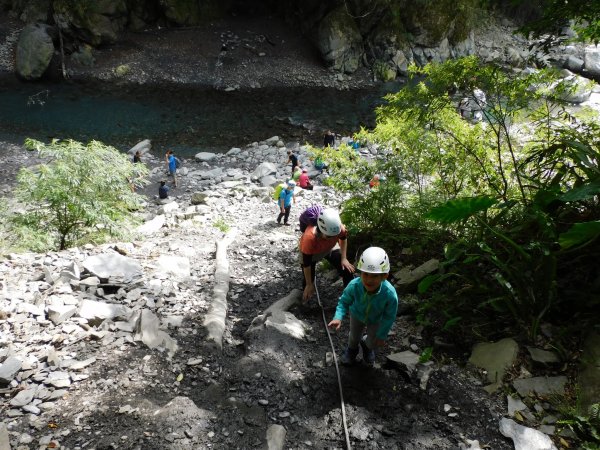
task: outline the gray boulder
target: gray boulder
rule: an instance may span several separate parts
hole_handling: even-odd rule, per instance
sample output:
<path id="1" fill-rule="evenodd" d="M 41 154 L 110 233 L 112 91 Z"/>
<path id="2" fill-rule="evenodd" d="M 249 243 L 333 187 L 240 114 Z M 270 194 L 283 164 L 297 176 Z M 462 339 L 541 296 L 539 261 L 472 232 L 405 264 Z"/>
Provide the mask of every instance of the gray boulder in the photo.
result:
<path id="1" fill-rule="evenodd" d="M 128 19 L 128 11 L 126 0 L 105 0 L 94 2 L 95 8 L 71 8 L 69 18 L 71 31 L 79 37 L 83 41 L 95 46 L 100 44 L 117 42 L 119 35 L 124 29 Z"/>
<path id="2" fill-rule="evenodd" d="M 600 77 L 600 48 L 593 46 L 589 46 L 585 48 L 584 63 L 584 68 L 591 76 L 596 77 Z"/>
<path id="3" fill-rule="evenodd" d="M 317 45 L 326 64 L 337 70 L 347 73 L 352 73 L 357 70 L 364 52 L 362 37 L 355 21 L 346 11 L 342 6 L 328 13 L 321 22 L 318 29 L 317 41 Z"/>
<path id="4" fill-rule="evenodd" d="M 47 69 L 54 53 L 54 47 L 52 39 L 48 32 L 48 27 L 40 24 L 29 24 L 22 30 L 17 43 L 16 52 L 16 70 L 18 75 L 27 80 L 34 80 L 40 78 Z"/>
<path id="5" fill-rule="evenodd" d="M 143 275 L 142 267 L 138 262 L 131 258 L 126 257 L 117 253 L 106 253 L 98 255 L 92 256 L 86 259 L 83 263 L 84 268 L 91 273 L 101 279 L 110 279 L 115 281 L 131 282 Z"/>
<path id="6" fill-rule="evenodd" d="M 142 156 L 146 153 L 150 152 L 151 148 L 152 148 L 151 141 L 150 139 L 146 139 L 142 141 L 141 141 L 131 148 L 128 152 L 129 155 L 134 155 L 138 150 Z"/>
<path id="7" fill-rule="evenodd" d="M 500 421 L 500 431 L 503 435 L 512 439 L 516 450 L 557 450 L 551 439 L 542 432 L 522 426 L 510 419 L 502 418 Z"/>
<path id="8" fill-rule="evenodd" d="M 0 385 L 7 384 L 11 382 L 22 367 L 22 362 L 20 358 L 14 357 L 8 357 L 0 366 Z"/>
<path id="9" fill-rule="evenodd" d="M 277 167 L 272 163 L 268 162 L 264 162 L 257 166 L 252 175 L 252 179 L 260 179 L 268 175 L 277 175 Z"/>
<path id="10" fill-rule="evenodd" d="M 215 159 L 217 155 L 215 153 L 207 152 L 200 152 L 195 155 L 195 159 L 201 162 L 207 162 L 211 161 Z"/>

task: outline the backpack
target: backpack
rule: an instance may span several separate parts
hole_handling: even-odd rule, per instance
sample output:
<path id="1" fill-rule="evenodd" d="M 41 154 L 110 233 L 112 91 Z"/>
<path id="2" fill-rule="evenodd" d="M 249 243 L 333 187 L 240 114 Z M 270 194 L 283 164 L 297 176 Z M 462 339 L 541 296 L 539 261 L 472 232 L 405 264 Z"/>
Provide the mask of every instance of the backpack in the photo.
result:
<path id="1" fill-rule="evenodd" d="M 175 165 L 176 169 L 179 169 L 181 167 L 182 163 L 180 159 L 176 157 L 175 158 Z"/>
<path id="2" fill-rule="evenodd" d="M 275 187 L 275 190 L 272 197 L 275 201 L 278 201 L 282 190 L 286 189 L 286 184 L 284 183 L 280 183 L 279 185 Z"/>
<path id="3" fill-rule="evenodd" d="M 317 157 L 315 160 L 314 165 L 315 168 L 319 170 L 322 170 L 324 167 L 324 163 L 321 157 Z"/>

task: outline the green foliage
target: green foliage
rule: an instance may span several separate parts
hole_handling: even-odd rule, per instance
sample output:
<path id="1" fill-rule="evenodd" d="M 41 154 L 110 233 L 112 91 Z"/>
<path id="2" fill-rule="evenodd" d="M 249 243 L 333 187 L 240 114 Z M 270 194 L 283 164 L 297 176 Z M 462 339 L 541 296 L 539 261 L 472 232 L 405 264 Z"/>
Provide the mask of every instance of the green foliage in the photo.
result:
<path id="1" fill-rule="evenodd" d="M 582 415 L 577 413 L 575 408 L 565 409 L 562 412 L 565 418 L 559 421 L 558 424 L 566 425 L 572 430 L 581 442 L 579 448 L 586 450 L 596 450 L 600 449 L 600 403 L 596 403 L 589 408 L 588 415 Z"/>
<path id="2" fill-rule="evenodd" d="M 597 44 L 600 40 L 600 4 L 586 0 L 548 0 L 542 3 L 544 7 L 542 17 L 522 27 L 521 32 L 527 35 L 532 34 L 537 37 L 550 33 L 559 36 L 563 28 L 569 26 L 569 21 L 573 21 L 575 30 L 580 41 L 590 41 Z"/>
<path id="3" fill-rule="evenodd" d="M 146 181 L 147 169 L 144 165 L 131 163 L 128 157 L 114 148 L 95 141 L 85 144 L 71 140 L 65 141 L 54 140 L 49 145 L 28 138 L 25 143 L 28 149 L 37 151 L 46 162 L 32 168 L 22 168 L 18 175 L 17 197 L 25 206 L 25 211 L 11 216 L 11 235 L 16 242 L 38 251 L 49 248 L 51 243 L 59 249 L 85 242 L 98 242 L 114 236 L 121 236 L 125 233 L 132 218 L 131 211 L 138 208 L 141 198 L 131 190 L 131 183 L 142 186 Z"/>
<path id="4" fill-rule="evenodd" d="M 433 347 L 426 347 L 423 351 L 419 357 L 419 362 L 421 363 L 425 363 L 431 360 L 431 359 L 433 355 Z"/>
<path id="5" fill-rule="evenodd" d="M 570 304 L 561 289 L 569 277 L 593 279 L 594 255 L 599 248 L 600 128 L 593 122 L 576 120 L 564 110 L 560 98 L 575 87 L 559 80 L 553 70 L 544 70 L 533 73 L 506 72 L 494 65 L 482 65 L 474 56 L 419 68 L 411 67 L 412 78 L 404 89 L 387 97 L 387 103 L 377 110 L 377 127 L 371 132 L 363 131 L 356 137 L 362 141 L 378 144 L 387 161 L 365 166 L 366 171 L 391 174 L 403 189 L 396 198 L 390 193 L 391 205 L 406 205 L 392 212 L 382 210 L 374 193 L 355 196 L 345 206 L 359 229 L 375 229 L 360 213 L 375 207 L 390 219 L 382 219 L 396 234 L 404 232 L 409 208 L 416 212 L 411 221 L 428 234 L 435 230 L 438 237 L 453 236 L 445 246 L 445 260 L 439 273 L 425 278 L 419 285 L 419 292 L 423 294 L 435 289 L 446 294 L 434 295 L 420 307 L 421 321 L 427 322 L 426 314 L 435 312 L 447 330 L 474 317 L 512 318 L 534 337 L 541 320 L 549 314 L 560 314 L 563 303 L 573 309 L 575 291 L 570 287 Z M 466 96 L 483 110 L 481 123 L 467 122 L 457 112 L 457 102 Z M 591 308 L 593 301 L 581 299 L 576 307 Z M 486 95 L 485 102 L 475 93 L 481 89 Z M 575 260 L 569 253 L 575 249 L 580 253 Z"/>
<path id="6" fill-rule="evenodd" d="M 230 229 L 230 227 L 228 223 L 222 218 L 218 218 L 213 224 L 213 226 L 223 233 L 227 233 Z"/>

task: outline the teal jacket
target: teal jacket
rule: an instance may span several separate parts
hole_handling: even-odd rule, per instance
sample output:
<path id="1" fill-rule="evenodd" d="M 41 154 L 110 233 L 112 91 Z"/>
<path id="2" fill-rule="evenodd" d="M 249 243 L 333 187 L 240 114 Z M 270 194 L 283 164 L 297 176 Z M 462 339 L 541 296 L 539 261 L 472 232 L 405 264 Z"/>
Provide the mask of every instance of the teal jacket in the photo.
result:
<path id="1" fill-rule="evenodd" d="M 349 310 L 352 317 L 366 324 L 379 323 L 379 327 L 376 333 L 377 339 L 385 340 L 395 321 L 398 305 L 398 297 L 395 289 L 389 281 L 384 280 L 376 293 L 369 294 L 364 287 L 360 278 L 354 278 L 347 286 L 344 290 L 339 300 L 333 320 L 341 320 L 346 317 Z"/>

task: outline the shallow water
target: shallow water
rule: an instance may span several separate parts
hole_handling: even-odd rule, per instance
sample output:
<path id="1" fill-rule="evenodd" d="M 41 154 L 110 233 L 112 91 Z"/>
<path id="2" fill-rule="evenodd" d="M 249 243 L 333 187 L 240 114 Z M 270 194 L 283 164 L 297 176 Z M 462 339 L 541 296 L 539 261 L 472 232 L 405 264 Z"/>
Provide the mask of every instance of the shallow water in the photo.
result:
<path id="1" fill-rule="evenodd" d="M 362 90 L 343 91 L 321 88 L 277 88 L 227 92 L 210 89 L 177 88 L 138 86 L 26 83 L 11 80 L 0 83 L 0 139 L 18 141 L 30 136 L 45 141 L 55 138 L 71 138 L 83 141 L 97 139 L 125 150 L 146 138 L 153 140 L 153 152 L 163 155 L 165 147 L 173 148 L 182 155 L 191 155 L 199 151 L 225 152 L 230 148 L 277 135 L 286 140 L 321 144 L 323 131 L 329 128 L 340 134 L 349 134 L 362 126 L 371 127 L 375 120 L 374 109 L 382 100 L 384 94 L 398 89 L 399 84 L 388 84 Z"/>

